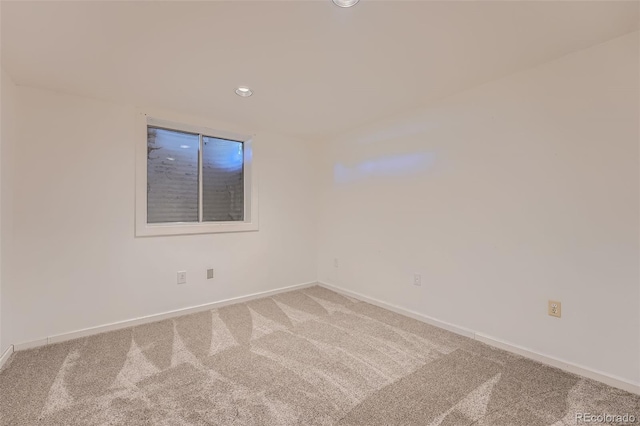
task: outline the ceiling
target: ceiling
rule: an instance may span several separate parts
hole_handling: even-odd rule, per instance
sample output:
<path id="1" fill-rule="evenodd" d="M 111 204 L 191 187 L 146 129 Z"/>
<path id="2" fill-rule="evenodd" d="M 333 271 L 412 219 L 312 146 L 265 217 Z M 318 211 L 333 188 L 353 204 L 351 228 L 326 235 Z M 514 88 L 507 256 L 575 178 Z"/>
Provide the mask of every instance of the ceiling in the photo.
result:
<path id="1" fill-rule="evenodd" d="M 238 123 L 249 128 L 275 131 L 310 139 L 327 138 L 375 120 L 420 105 L 638 29 L 639 2 L 561 2 L 527 2 L 379 1 L 363 0 L 350 10 L 337 7 L 329 0 L 316 1 L 142 2 L 111 2 L 3 1 L 1 5 L 1 26 L 2 66 L 17 83 L 139 106 L 151 106 Z M 251 98 L 240 98 L 233 93 L 237 85 L 249 85 L 255 92 Z"/>

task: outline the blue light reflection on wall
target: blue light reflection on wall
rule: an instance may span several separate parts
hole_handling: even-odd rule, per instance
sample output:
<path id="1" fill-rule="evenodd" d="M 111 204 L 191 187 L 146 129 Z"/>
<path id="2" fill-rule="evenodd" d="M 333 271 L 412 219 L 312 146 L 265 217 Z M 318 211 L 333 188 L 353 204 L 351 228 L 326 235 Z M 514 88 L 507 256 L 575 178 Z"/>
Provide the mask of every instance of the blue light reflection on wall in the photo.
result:
<path id="1" fill-rule="evenodd" d="M 334 164 L 334 183 L 348 183 L 372 177 L 390 177 L 407 175 L 428 169 L 435 161 L 435 155 L 432 153 L 411 153 L 384 157 L 365 161 L 358 163 L 353 166 L 347 166 L 341 163 Z"/>

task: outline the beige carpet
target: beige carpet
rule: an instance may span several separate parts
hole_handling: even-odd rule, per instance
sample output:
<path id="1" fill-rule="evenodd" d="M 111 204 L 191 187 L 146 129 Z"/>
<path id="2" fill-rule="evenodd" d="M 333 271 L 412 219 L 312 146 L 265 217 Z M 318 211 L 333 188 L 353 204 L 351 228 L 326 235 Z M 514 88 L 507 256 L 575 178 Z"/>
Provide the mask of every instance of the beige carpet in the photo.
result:
<path id="1" fill-rule="evenodd" d="M 483 345 L 483 344 L 318 287 L 314 287 L 271 297 L 14 354 L 0 374 L 0 417 L 2 425 L 418 425 L 422 426 L 501 425 L 576 425 L 576 412 L 640 415 L 640 397 Z"/>

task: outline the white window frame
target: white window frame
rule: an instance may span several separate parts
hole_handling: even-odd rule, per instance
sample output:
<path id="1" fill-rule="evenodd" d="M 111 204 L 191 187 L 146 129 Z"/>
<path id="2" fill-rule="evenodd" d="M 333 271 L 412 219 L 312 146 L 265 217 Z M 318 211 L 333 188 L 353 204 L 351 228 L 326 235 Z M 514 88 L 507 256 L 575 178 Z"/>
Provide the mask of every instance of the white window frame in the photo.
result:
<path id="1" fill-rule="evenodd" d="M 171 119 L 165 119 L 162 115 L 139 112 L 136 136 L 136 168 L 135 233 L 136 237 L 200 234 L 255 231 L 259 231 L 258 210 L 258 193 L 257 176 L 253 152 L 253 135 L 242 135 L 213 129 L 194 122 L 175 121 Z M 151 126 L 192 133 L 223 139 L 238 141 L 243 143 L 244 205 L 244 221 L 202 222 L 200 213 L 200 222 L 147 223 L 147 126 Z M 202 180 L 199 176 L 199 211 L 201 211 L 202 199 Z M 201 168 L 201 146 L 199 156 L 199 168 Z"/>

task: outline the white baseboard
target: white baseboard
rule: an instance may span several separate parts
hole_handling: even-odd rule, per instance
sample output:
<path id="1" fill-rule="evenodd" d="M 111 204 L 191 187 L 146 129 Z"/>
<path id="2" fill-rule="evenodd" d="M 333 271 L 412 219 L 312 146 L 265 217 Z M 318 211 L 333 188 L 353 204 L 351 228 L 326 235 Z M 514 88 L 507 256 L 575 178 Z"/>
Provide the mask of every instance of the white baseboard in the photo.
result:
<path id="1" fill-rule="evenodd" d="M 553 367 L 603 383 L 635 394 L 640 394 L 640 384 L 633 383 L 621 378 L 587 367 L 576 364 L 551 356 L 547 355 L 507 342 L 476 332 L 475 339 L 491 346 L 508 351 Z"/>
<path id="2" fill-rule="evenodd" d="M 475 335 L 474 331 L 445 322 L 416 312 L 363 295 L 359 293 L 344 289 L 335 285 L 320 281 L 318 284 L 329 289 L 343 294 L 372 304 L 397 313 L 455 333 L 473 339 Z"/>
<path id="3" fill-rule="evenodd" d="M 79 338 L 116 330 L 158 321 L 166 319 L 198 312 L 219 308 L 227 305 L 244 302 L 281 293 L 318 285 L 318 283 L 314 281 L 281 288 L 223 300 L 186 308 L 179 309 L 166 312 L 112 323 L 69 332 L 51 336 L 33 341 L 25 342 L 13 345 L 14 351 L 18 351 Z"/>
<path id="4" fill-rule="evenodd" d="M 497 339 L 469 329 L 452 324 L 391 304 L 340 287 L 335 285 L 320 281 L 320 285 L 334 291 L 372 304 L 380 307 L 453 332 L 479 341 L 489 345 L 533 360 L 578 375 L 636 394 L 640 394 L 640 383 L 634 383 L 612 375 L 550 356 L 507 342 Z"/>
<path id="5" fill-rule="evenodd" d="M 65 341 L 152 322 L 189 314 L 213 309 L 228 305 L 265 297 L 280 293 L 308 287 L 315 285 L 320 285 L 337 292 L 423 322 L 479 341 L 494 347 L 514 353 L 550 366 L 592 379 L 623 390 L 640 395 L 640 385 L 612 375 L 550 356 L 462 327 L 449 323 L 391 304 L 324 282 L 310 282 L 301 284 L 200 305 L 137 318 L 74 331 L 14 345 L 10 345 L 0 358 L 0 369 L 13 352 Z"/>
<path id="6" fill-rule="evenodd" d="M 45 336 L 45 338 L 29 341 L 16 344 L 13 345 L 14 349 L 15 352 L 34 348 L 46 345 L 48 344 L 48 340 Z"/>
<path id="7" fill-rule="evenodd" d="M 0 357 L 0 371 L 6 362 L 7 362 L 11 355 L 14 351 L 14 347 L 13 345 L 9 345 L 9 346 Z"/>

